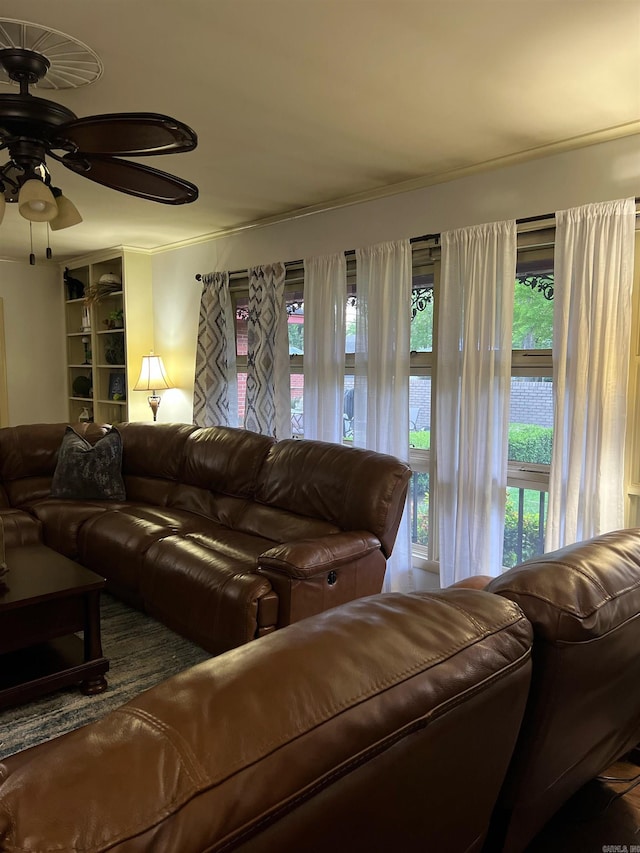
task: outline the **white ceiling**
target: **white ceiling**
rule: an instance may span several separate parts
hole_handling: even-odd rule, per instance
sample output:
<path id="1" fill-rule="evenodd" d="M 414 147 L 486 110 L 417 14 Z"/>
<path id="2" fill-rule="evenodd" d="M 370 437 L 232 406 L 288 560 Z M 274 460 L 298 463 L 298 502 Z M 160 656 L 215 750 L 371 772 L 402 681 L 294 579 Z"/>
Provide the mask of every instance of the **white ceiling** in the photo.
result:
<path id="1" fill-rule="evenodd" d="M 141 111 L 167 113 L 195 129 L 200 140 L 195 152 L 140 160 L 197 183 L 201 197 L 192 205 L 170 206 L 137 199 L 105 188 L 50 162 L 53 179 L 82 212 L 84 223 L 51 236 L 57 259 L 122 244 L 151 249 L 312 208 L 318 209 L 439 181 L 504 158 L 527 157 L 640 131 L 640 0 L 181 0 L 3 0 L 0 15 L 57 29 L 89 45 L 104 62 L 104 74 L 95 82 L 82 88 L 33 92 L 65 105 L 80 117 L 99 113 Z M 28 224 L 11 205 L 0 228 L 0 257 L 24 260 L 28 254 Z M 44 226 L 33 226 L 37 251 L 43 243 Z M 7 84 L 0 84 L 0 92 L 16 91 Z"/>

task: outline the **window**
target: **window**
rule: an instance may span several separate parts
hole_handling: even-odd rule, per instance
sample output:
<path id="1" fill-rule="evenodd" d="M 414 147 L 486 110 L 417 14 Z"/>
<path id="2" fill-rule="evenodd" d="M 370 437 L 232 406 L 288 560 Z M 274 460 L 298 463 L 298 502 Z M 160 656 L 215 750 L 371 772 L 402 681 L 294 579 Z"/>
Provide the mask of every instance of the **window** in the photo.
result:
<path id="1" fill-rule="evenodd" d="M 503 566 L 509 567 L 543 552 L 553 432 L 552 340 L 553 332 L 553 229 L 519 234 L 514 303 L 514 314 L 512 340 L 512 369 L 509 428 L 507 499 L 506 503 Z"/>
<path id="2" fill-rule="evenodd" d="M 543 551 L 553 427 L 552 344 L 553 324 L 553 228 L 519 233 L 512 344 L 512 372 L 510 410 L 508 485 L 505 517 L 504 566 L 510 566 Z M 437 300 L 440 275 L 440 250 L 436 238 L 413 243 L 409 399 L 410 463 L 414 472 L 408 491 L 414 565 L 425 567 L 437 558 L 436 505 L 433 493 L 432 414 L 436 403 L 431 392 L 437 368 L 434 349 L 437 333 Z M 304 437 L 304 303 L 303 264 L 297 263 L 287 266 L 286 290 L 289 336 L 292 435 Z M 353 441 L 353 397 L 355 358 L 356 263 L 353 256 L 347 258 L 347 281 L 344 404 L 344 443 Z M 246 387 L 248 281 L 245 273 L 231 281 L 235 308 L 237 344 L 239 417 L 242 424 Z"/>
<path id="3" fill-rule="evenodd" d="M 436 538 L 433 534 L 435 513 L 431 495 L 432 472 L 431 435 L 432 409 L 432 383 L 434 376 L 434 345 L 437 285 L 439 281 L 440 253 L 435 240 L 413 245 L 412 294 L 411 311 L 409 411 L 410 447 L 410 463 L 414 473 L 410 484 L 409 493 L 410 524 L 414 565 L 423 566 L 432 560 L 435 552 Z"/>

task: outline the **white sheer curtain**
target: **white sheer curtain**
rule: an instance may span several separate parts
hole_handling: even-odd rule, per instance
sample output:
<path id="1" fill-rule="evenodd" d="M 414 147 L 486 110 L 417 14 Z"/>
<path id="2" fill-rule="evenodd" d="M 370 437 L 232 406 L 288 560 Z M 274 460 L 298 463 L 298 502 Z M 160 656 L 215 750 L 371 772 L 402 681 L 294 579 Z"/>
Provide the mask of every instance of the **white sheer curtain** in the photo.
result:
<path id="1" fill-rule="evenodd" d="M 502 562 L 507 475 L 508 433 L 512 329 L 516 263 L 516 221 L 507 221 L 461 229 L 442 233 L 442 266 L 438 321 L 438 336 L 436 432 L 440 578 L 442 587 L 476 574 L 500 574 Z"/>
<path id="2" fill-rule="evenodd" d="M 624 526 L 624 446 L 634 248 L 635 199 L 627 199 L 556 212 L 554 315 L 554 376 L 555 422 L 545 546 L 550 550 Z"/>
<path id="3" fill-rule="evenodd" d="M 304 263 L 305 286 L 304 291 L 304 436 L 308 438 L 341 443 L 343 438 L 343 409 L 345 353 L 346 261 L 344 253 L 306 259 Z"/>
<path id="4" fill-rule="evenodd" d="M 381 244 L 356 251 L 357 273 L 357 297 L 354 398 L 354 445 L 390 454 L 408 462 L 409 455 L 409 369 L 410 347 L 411 263 L 411 245 L 407 240 Z M 405 509 L 392 555 L 387 565 L 384 591 L 410 591 L 414 586 L 411 564 L 411 545 L 407 513 Z"/>
<path id="5" fill-rule="evenodd" d="M 229 276 L 227 272 L 215 272 L 202 276 L 203 286 L 200 307 L 196 357 L 194 392 L 193 423 L 199 426 L 225 425 L 238 426 L 238 416 L 235 331 L 232 305 L 229 290 Z"/>
<path id="6" fill-rule="evenodd" d="M 280 439 L 291 437 L 291 404 L 287 318 L 284 288 L 286 271 L 284 262 L 249 268 L 248 321 L 246 400 L 244 428 Z"/>

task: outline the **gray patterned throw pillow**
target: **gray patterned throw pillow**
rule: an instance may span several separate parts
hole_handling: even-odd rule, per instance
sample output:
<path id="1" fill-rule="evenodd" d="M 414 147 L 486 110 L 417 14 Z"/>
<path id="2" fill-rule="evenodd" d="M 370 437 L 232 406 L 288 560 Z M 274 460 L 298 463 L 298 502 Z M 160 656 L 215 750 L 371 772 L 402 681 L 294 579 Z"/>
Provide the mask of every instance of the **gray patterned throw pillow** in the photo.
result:
<path id="1" fill-rule="evenodd" d="M 122 458 L 122 439 L 117 429 L 112 428 L 93 445 L 68 425 L 59 450 L 57 465 L 53 476 L 51 492 L 51 497 L 80 500 L 126 500 L 126 494 L 121 472 Z"/>

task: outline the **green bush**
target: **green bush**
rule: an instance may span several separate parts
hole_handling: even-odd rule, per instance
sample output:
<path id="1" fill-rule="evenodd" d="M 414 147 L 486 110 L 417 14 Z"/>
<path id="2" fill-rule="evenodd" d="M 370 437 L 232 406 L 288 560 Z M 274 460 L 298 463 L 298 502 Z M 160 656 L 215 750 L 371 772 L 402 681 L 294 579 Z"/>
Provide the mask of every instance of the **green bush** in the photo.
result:
<path id="1" fill-rule="evenodd" d="M 503 566 L 514 567 L 520 560 L 517 550 L 518 540 L 518 509 L 517 498 L 518 490 L 514 488 L 507 491 L 505 514 L 504 545 L 503 554 Z M 526 500 L 523 515 L 522 553 L 521 560 L 526 560 L 541 553 L 542 549 L 539 540 L 539 510 L 527 513 Z"/>
<path id="2" fill-rule="evenodd" d="M 423 449 L 430 449 L 430 430 L 412 430 L 410 433 L 410 446 L 414 448 Z"/>
<path id="3" fill-rule="evenodd" d="M 510 424 L 509 428 L 508 451 L 508 460 L 515 461 L 544 464 L 551 464 L 552 438 L 553 432 L 552 428 L 528 424 Z"/>

